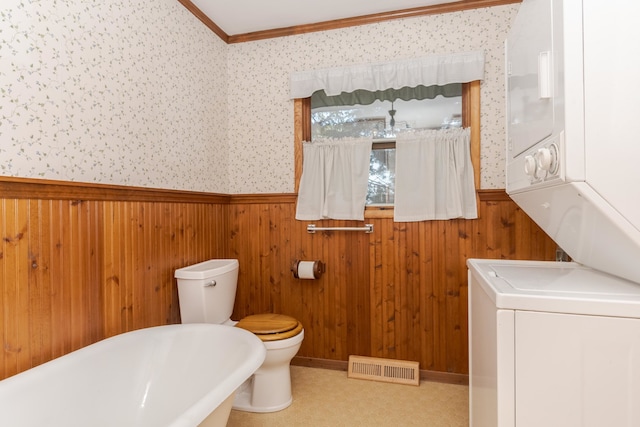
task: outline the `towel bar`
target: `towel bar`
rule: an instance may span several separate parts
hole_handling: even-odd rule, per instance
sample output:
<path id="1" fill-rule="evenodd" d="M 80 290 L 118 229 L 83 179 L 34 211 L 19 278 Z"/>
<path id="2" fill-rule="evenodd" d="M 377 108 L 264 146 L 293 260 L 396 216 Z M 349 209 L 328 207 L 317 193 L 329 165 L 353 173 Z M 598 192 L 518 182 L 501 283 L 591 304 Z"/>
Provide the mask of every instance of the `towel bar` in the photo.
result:
<path id="1" fill-rule="evenodd" d="M 314 224 L 309 224 L 307 227 L 307 231 L 310 233 L 314 233 L 317 231 L 363 231 L 366 233 L 373 233 L 373 224 L 367 224 L 363 227 L 318 227 Z"/>

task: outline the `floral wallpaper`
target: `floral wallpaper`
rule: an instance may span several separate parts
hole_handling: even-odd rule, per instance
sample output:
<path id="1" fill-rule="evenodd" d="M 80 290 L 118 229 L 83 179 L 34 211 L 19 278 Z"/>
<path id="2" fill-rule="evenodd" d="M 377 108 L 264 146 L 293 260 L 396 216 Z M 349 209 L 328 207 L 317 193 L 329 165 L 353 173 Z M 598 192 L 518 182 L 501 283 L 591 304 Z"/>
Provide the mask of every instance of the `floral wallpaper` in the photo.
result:
<path id="1" fill-rule="evenodd" d="M 286 193 L 293 192 L 293 101 L 289 99 L 289 74 L 293 71 L 480 49 L 485 50 L 486 70 L 482 88 L 482 188 L 504 188 L 504 127 L 503 40 L 519 5 L 510 5 L 438 15 L 412 18 L 336 30 L 244 43 L 226 45 L 176 0 L 51 0 L 3 0 L 0 6 L 0 175 L 224 193 Z"/>
<path id="2" fill-rule="evenodd" d="M 519 5 L 508 5 L 460 12 L 399 20 L 343 29 L 231 45 L 229 52 L 229 101 L 230 193 L 293 192 L 293 104 L 289 97 L 289 74 L 294 71 L 423 56 L 433 53 L 463 52 L 482 49 L 485 53 L 485 78 L 481 85 L 481 148 L 482 188 L 504 188 L 504 115 L 503 42 Z"/>
<path id="3" fill-rule="evenodd" d="M 3 0 L 0 7 L 0 171 L 1 175 L 227 193 L 228 181 L 227 104 L 227 46 L 176 0 L 117 0 L 94 1 L 70 0 L 41 1 L 35 0 Z"/>

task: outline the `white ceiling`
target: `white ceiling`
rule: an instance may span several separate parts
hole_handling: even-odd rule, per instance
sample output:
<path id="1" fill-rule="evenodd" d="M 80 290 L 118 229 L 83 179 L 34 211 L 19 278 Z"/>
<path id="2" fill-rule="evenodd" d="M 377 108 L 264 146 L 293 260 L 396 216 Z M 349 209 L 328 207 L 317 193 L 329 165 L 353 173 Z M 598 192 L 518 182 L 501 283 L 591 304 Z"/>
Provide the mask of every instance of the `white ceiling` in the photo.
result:
<path id="1" fill-rule="evenodd" d="M 288 0 L 192 0 L 190 1 L 228 35 L 246 34 L 251 32 L 284 28 L 300 25 L 309 24 L 373 14 L 454 2 L 459 0 L 327 0 L 320 1 Z"/>

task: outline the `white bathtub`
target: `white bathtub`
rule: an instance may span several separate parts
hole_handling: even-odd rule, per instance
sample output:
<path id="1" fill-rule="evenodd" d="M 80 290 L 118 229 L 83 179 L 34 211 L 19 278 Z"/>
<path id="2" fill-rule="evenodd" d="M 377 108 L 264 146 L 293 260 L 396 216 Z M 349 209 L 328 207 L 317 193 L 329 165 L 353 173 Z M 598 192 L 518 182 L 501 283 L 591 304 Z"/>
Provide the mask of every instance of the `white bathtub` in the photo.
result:
<path id="1" fill-rule="evenodd" d="M 109 338 L 4 380 L 0 382 L 0 426 L 34 426 L 94 427 L 103 426 L 147 426 L 152 427 L 169 426 L 226 425 L 236 390 L 263 362 L 266 350 L 259 338 L 244 330 L 228 326 L 205 324 L 184 324 L 155 327 L 139 330 Z"/>

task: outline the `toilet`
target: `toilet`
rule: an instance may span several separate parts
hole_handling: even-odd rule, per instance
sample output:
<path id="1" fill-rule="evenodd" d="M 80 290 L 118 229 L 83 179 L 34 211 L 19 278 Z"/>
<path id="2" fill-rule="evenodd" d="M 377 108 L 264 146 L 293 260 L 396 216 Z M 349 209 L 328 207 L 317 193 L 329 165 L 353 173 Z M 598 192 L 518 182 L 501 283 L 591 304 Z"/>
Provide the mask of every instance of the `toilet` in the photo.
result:
<path id="1" fill-rule="evenodd" d="M 237 259 L 214 259 L 179 269 L 175 271 L 178 287 L 179 304 L 182 323 L 212 323 L 240 327 L 253 333 L 262 340 L 267 350 L 264 362 L 258 369 L 237 391 L 233 408 L 239 410 L 251 412 L 275 412 L 286 408 L 292 404 L 290 369 L 290 362 L 297 353 L 304 337 L 304 330 L 302 324 L 294 318 L 286 315 L 269 313 L 250 315 L 237 322 L 230 319 L 233 310 L 236 292 L 239 264 Z"/>

